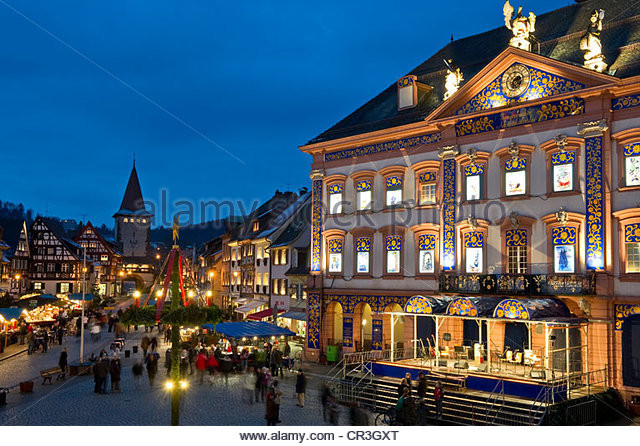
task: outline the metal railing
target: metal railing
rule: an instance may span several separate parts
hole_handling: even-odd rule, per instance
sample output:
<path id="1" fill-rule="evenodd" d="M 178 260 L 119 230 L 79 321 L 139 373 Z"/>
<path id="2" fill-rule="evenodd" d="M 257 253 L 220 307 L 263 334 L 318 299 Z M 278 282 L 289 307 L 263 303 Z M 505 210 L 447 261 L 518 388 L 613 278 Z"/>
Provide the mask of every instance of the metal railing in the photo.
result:
<path id="1" fill-rule="evenodd" d="M 525 296 L 548 295 L 596 295 L 596 284 L 595 275 L 591 273 L 585 274 L 454 274 L 444 273 L 439 275 L 439 291 L 446 293 L 467 293 L 489 295 L 501 295 L 505 294 Z"/>

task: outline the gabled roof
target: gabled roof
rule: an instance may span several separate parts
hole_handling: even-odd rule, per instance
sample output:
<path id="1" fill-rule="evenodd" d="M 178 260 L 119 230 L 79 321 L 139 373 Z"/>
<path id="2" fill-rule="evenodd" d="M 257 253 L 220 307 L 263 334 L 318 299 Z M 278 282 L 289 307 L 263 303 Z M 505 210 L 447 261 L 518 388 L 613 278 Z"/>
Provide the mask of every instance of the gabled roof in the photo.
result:
<path id="1" fill-rule="evenodd" d="M 32 228 L 39 222 L 45 225 L 53 234 L 58 240 L 69 252 L 72 255 L 79 260 L 79 256 L 80 246 L 75 243 L 65 232 L 60 221 L 55 219 L 44 217 L 38 216 L 32 225 Z M 28 238 L 32 239 L 31 234 Z"/>
<path id="2" fill-rule="evenodd" d="M 111 252 L 114 255 L 123 256 L 116 248 L 114 243 L 107 241 L 95 228 L 89 220 L 87 223 L 74 238 L 75 242 L 79 243 L 83 236 L 86 232 L 87 228 L 90 228 L 95 235 L 105 248 Z"/>
<path id="3" fill-rule="evenodd" d="M 288 246 L 294 243 L 302 236 L 310 240 L 310 233 L 309 224 L 311 212 L 311 193 L 304 194 L 301 198 L 294 217 L 290 220 L 283 231 L 272 243 L 269 247 L 272 248 Z"/>
<path id="4" fill-rule="evenodd" d="M 144 215 L 151 216 L 152 214 L 147 211 L 145 207 L 138 176 L 134 161 L 132 169 L 120 208 L 114 216 L 123 215 Z"/>
<path id="5" fill-rule="evenodd" d="M 443 103 L 444 85 L 446 70 L 443 60 L 451 59 L 461 70 L 467 82 L 471 79 L 508 47 L 512 32 L 503 26 L 490 31 L 451 42 L 423 63 L 407 74 L 416 76 L 418 82 L 434 87 L 431 92 L 419 94 L 417 107 L 398 111 L 396 80 L 385 90 L 336 124 L 307 143 L 313 144 L 414 123 L 422 121 Z M 640 2 L 621 0 L 587 0 L 537 16 L 535 36 L 540 42 L 539 55 L 581 67 L 584 59 L 579 43 L 589 24 L 589 17 L 594 9 L 602 9 L 606 11 L 601 37 L 604 55 L 611 74 L 618 78 L 624 78 L 640 75 L 640 50 L 637 45 L 640 41 Z M 496 7 L 496 14 L 501 14 L 502 10 Z"/>

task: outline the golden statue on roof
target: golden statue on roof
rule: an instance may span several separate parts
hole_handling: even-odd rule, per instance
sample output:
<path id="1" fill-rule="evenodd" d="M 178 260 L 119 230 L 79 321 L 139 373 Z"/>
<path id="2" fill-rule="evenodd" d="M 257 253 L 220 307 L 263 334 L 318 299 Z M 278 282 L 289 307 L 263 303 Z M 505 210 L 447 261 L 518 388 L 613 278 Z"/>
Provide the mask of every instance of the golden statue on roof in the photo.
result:
<path id="1" fill-rule="evenodd" d="M 503 9 L 505 22 L 505 26 L 512 31 L 513 35 L 512 39 L 510 41 L 510 45 L 527 51 L 531 50 L 530 36 L 535 30 L 536 15 L 532 12 L 529 12 L 529 16 L 525 17 L 522 13 L 522 6 L 519 7 L 517 15 L 513 19 L 514 8 L 510 5 L 509 0 L 506 0 Z"/>
<path id="2" fill-rule="evenodd" d="M 586 32 L 582 37 L 580 41 L 580 49 L 585 52 L 584 57 L 585 62 L 584 63 L 585 67 L 599 72 L 603 72 L 607 66 L 604 62 L 604 57 L 602 53 L 602 46 L 600 36 L 602 29 L 602 22 L 604 18 L 605 11 L 601 9 L 592 11 L 589 25 Z"/>
<path id="3" fill-rule="evenodd" d="M 444 60 L 445 64 L 447 67 L 447 72 L 445 76 L 445 93 L 442 99 L 445 101 L 455 93 L 459 88 L 461 83 L 464 79 L 460 68 L 456 67 L 452 64 L 452 59 Z"/>

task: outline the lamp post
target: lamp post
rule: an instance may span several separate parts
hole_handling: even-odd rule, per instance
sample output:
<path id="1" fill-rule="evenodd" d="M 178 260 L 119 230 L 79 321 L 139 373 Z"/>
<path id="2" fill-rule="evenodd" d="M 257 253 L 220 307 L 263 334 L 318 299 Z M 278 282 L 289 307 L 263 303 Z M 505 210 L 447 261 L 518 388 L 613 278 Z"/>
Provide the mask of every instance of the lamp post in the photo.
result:
<path id="1" fill-rule="evenodd" d="M 137 307 L 141 306 L 140 305 L 140 298 L 141 294 L 140 291 L 136 290 L 133 294 L 134 300 L 134 305 Z"/>
<path id="2" fill-rule="evenodd" d="M 83 258 L 82 281 L 82 298 L 81 321 L 81 327 L 80 356 L 80 363 L 82 367 L 84 360 L 84 328 L 85 306 L 85 288 L 86 270 L 87 272 L 86 263 L 86 246 L 83 249 Z"/>
<path id="3" fill-rule="evenodd" d="M 214 271 L 210 271 L 209 273 L 210 285 L 210 295 L 208 292 L 207 296 L 210 298 L 213 294 L 214 288 Z M 210 306 L 211 304 L 210 299 L 208 299 L 208 301 L 207 305 Z"/>
<path id="4" fill-rule="evenodd" d="M 120 272 L 119 270 L 120 281 L 121 279 L 120 294 L 121 297 L 123 293 L 123 287 L 124 275 L 124 271 L 122 270 Z"/>
<path id="5" fill-rule="evenodd" d="M 18 296 L 20 296 L 21 292 L 21 276 L 20 274 L 16 274 L 15 277 L 16 282 L 17 280 L 18 288 Z"/>

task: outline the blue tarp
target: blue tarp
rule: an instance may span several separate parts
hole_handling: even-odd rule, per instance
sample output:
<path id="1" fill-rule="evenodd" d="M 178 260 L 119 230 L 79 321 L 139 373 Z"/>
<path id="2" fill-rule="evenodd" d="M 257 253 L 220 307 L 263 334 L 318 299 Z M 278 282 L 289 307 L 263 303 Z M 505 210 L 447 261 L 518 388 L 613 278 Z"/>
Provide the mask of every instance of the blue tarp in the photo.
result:
<path id="1" fill-rule="evenodd" d="M 206 324 L 201 327 L 212 330 L 231 338 L 253 337 L 290 336 L 295 336 L 295 333 L 287 329 L 279 327 L 271 323 L 258 321 L 244 321 L 240 322 L 226 322 L 215 324 Z"/>
<path id="2" fill-rule="evenodd" d="M 4 319 L 6 321 L 10 321 L 14 319 L 16 320 L 19 319 L 20 315 L 23 313 L 24 309 L 20 308 L 0 308 L 0 318 Z"/>
<path id="3" fill-rule="evenodd" d="M 292 311 L 288 311 L 279 315 L 278 314 L 278 318 L 287 318 L 301 321 L 305 321 L 306 319 L 306 313 L 302 312 Z"/>
<path id="4" fill-rule="evenodd" d="M 82 298 L 82 293 L 73 293 L 69 294 L 68 299 L 73 300 L 80 301 L 84 300 Z M 89 301 L 94 299 L 94 295 L 92 293 L 88 293 L 86 294 L 85 295 L 85 301 Z"/>

